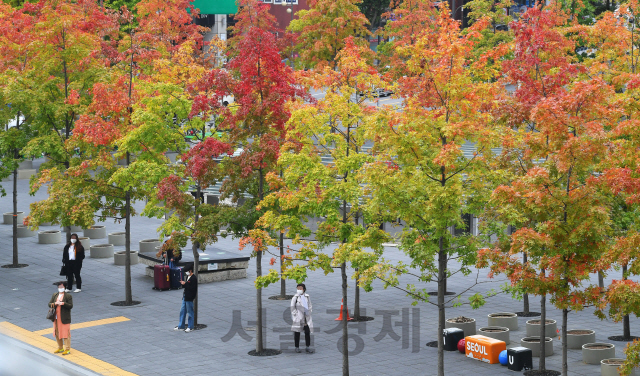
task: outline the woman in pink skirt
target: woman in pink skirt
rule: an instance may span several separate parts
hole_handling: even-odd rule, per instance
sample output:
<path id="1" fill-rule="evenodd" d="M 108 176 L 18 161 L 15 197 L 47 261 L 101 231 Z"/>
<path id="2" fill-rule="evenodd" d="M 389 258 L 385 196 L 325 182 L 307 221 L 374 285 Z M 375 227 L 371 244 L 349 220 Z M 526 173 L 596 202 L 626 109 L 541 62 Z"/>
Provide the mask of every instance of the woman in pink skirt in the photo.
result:
<path id="1" fill-rule="evenodd" d="M 73 303 L 71 294 L 65 293 L 66 286 L 66 282 L 58 282 L 58 292 L 53 295 L 49 303 L 49 307 L 56 307 L 56 318 L 53 324 L 53 333 L 58 345 L 58 350 L 53 353 L 62 353 L 62 355 L 66 355 L 70 354 L 70 332 L 71 316 L 70 311 L 73 307 Z M 63 347 L 63 339 L 66 346 L 66 351 Z"/>

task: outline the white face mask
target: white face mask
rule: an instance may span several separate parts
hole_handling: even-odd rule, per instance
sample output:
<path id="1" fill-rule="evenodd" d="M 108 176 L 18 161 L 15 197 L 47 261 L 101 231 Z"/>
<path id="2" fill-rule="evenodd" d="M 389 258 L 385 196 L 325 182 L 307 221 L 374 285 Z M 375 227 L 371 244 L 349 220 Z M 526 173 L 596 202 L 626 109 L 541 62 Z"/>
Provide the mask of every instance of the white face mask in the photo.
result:
<path id="1" fill-rule="evenodd" d="M 190 276 L 191 273 L 189 272 L 185 272 L 186 277 L 187 276 Z"/>
<path id="2" fill-rule="evenodd" d="M 72 242 L 70 243 L 76 243 L 76 241 L 78 240 L 74 239 L 69 240 Z"/>
<path id="3" fill-rule="evenodd" d="M 304 294 L 303 293 L 303 290 L 297 290 L 297 294 L 300 295 Z"/>
<path id="4" fill-rule="evenodd" d="M 59 293 L 62 293 L 66 290 L 64 288 L 58 288 Z"/>

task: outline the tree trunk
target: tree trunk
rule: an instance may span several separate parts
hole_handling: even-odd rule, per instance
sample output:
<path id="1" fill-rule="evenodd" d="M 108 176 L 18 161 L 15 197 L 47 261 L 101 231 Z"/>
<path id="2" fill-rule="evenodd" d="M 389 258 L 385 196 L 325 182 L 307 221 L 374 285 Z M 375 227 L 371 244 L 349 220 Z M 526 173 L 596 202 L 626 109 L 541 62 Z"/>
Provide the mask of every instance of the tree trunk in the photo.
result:
<path id="1" fill-rule="evenodd" d="M 342 332 L 342 346 L 343 360 L 342 364 L 343 376 L 349 376 L 348 332 L 348 323 L 347 319 L 348 315 L 347 284 L 346 263 L 344 261 L 341 265 L 342 289 Z"/>
<path id="2" fill-rule="evenodd" d="M 284 277 L 283 276 L 283 268 L 284 246 L 284 236 L 283 232 L 281 232 L 279 238 L 280 263 L 280 273 L 281 277 L 280 286 L 280 297 L 284 299 L 286 295 L 286 281 Z"/>
<path id="3" fill-rule="evenodd" d="M 131 197 L 130 192 L 128 189 L 125 193 L 125 305 L 132 305 L 132 301 L 131 270 L 131 257 L 130 253 L 131 231 Z M 130 153 L 126 152 L 126 165 L 129 166 L 130 160 Z"/>
<path id="4" fill-rule="evenodd" d="M 546 293 L 541 296 L 541 311 L 540 334 L 540 353 L 539 366 L 539 370 L 546 370 L 545 355 L 546 357 L 545 346 L 546 339 L 545 335 L 546 313 Z"/>
<path id="5" fill-rule="evenodd" d="M 523 296 L 523 312 L 525 316 L 529 314 L 530 310 L 529 299 L 529 297 L 527 293 L 526 292 Z M 523 265 L 526 265 L 527 261 L 527 255 L 525 251 L 523 254 Z"/>
<path id="6" fill-rule="evenodd" d="M 359 268 L 355 268 L 356 281 L 355 285 L 354 306 L 354 318 L 357 320 L 361 319 L 360 318 L 360 292 L 358 278 L 359 278 L 358 269 Z"/>
<path id="7" fill-rule="evenodd" d="M 263 332 L 262 300 L 262 290 L 259 286 L 256 290 L 256 351 L 259 355 L 264 351 Z M 261 268 L 262 251 L 258 250 L 256 253 L 256 271 L 257 279 L 262 276 L 262 266 Z M 258 195 L 261 202 L 263 198 L 264 181 L 263 171 L 261 167 L 259 170 L 259 180 Z"/>
<path id="8" fill-rule="evenodd" d="M 623 337 L 625 338 L 629 338 L 631 337 L 630 330 L 630 319 L 628 314 L 623 317 Z M 622 266 L 622 275 L 623 273 L 622 279 L 625 280 L 627 279 L 627 266 L 626 264 Z"/>
<path id="9" fill-rule="evenodd" d="M 602 272 L 603 271 L 598 271 L 598 281 L 600 289 L 604 289 L 604 276 Z"/>
<path id="10" fill-rule="evenodd" d="M 445 376 L 444 365 L 444 349 L 443 332 L 445 328 L 445 303 L 446 281 L 446 253 L 444 250 L 444 238 L 441 236 L 439 240 L 438 265 L 438 293 L 437 297 L 438 315 L 438 331 L 437 335 L 438 347 L 437 355 L 438 357 L 437 362 L 438 372 L 438 376 Z"/>
<path id="11" fill-rule="evenodd" d="M 12 228 L 13 238 L 12 244 L 13 248 L 13 266 L 17 268 L 19 263 L 18 256 L 18 250 L 17 227 L 17 167 L 13 172 L 13 218 L 12 222 L 13 230 Z M 18 150 L 14 148 L 14 158 L 17 160 L 19 156 L 18 154 Z"/>
<path id="12" fill-rule="evenodd" d="M 563 313 L 562 334 L 561 332 L 562 340 L 562 376 L 568 376 L 568 351 L 567 336 L 568 314 L 568 309 L 563 309 Z"/>
<path id="13" fill-rule="evenodd" d="M 192 249 L 194 260 L 194 277 L 198 282 L 199 257 L 198 251 L 199 247 L 199 244 L 196 240 L 192 245 Z M 200 184 L 197 184 L 197 196 L 195 201 L 194 218 L 194 229 L 197 225 L 198 221 L 198 211 L 200 203 L 200 199 L 201 191 Z M 194 299 L 194 329 L 196 329 L 198 324 L 198 293 L 196 290 L 196 296 Z"/>

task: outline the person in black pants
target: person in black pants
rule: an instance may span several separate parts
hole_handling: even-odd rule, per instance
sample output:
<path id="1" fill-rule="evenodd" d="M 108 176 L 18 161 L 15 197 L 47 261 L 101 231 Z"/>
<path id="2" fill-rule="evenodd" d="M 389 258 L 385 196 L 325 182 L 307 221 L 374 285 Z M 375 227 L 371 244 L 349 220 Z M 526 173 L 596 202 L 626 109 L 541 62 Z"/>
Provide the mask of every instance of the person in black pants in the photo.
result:
<path id="1" fill-rule="evenodd" d="M 65 292 L 71 292 L 75 278 L 77 289 L 73 292 L 77 293 L 81 291 L 82 280 L 80 274 L 85 255 L 84 248 L 78 238 L 77 234 L 75 233 L 71 235 L 69 243 L 64 248 L 62 261 L 65 267 L 67 278 L 67 284 Z"/>
<path id="2" fill-rule="evenodd" d="M 185 267 L 186 280 L 181 282 L 184 289 L 179 321 L 179 325 L 174 328 L 174 330 L 183 330 L 188 333 L 194 330 L 194 300 L 196 299 L 197 295 L 198 282 L 194 273 L 193 265 L 191 264 Z M 188 314 L 188 321 L 186 320 Z M 185 323 L 187 327 L 185 330 Z"/>
<path id="3" fill-rule="evenodd" d="M 293 324 L 291 329 L 294 333 L 295 352 L 300 353 L 301 351 L 299 347 L 301 331 L 304 331 L 305 337 L 306 353 L 314 353 L 310 346 L 311 339 L 310 334 L 313 330 L 313 324 L 311 316 L 312 308 L 310 297 L 306 292 L 306 288 L 305 284 L 298 284 L 296 295 L 292 298 L 290 307 L 291 311 Z"/>

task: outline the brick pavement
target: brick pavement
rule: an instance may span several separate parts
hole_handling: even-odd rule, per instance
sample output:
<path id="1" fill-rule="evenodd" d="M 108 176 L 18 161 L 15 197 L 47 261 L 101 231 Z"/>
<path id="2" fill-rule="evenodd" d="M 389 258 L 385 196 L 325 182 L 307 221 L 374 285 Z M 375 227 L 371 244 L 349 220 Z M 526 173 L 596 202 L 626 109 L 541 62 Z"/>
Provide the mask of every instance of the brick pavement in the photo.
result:
<path id="1" fill-rule="evenodd" d="M 121 316 L 131 320 L 105 325 L 73 330 L 71 347 L 137 375 L 170 375 L 174 374 L 209 375 L 220 371 L 236 375 L 341 375 L 341 355 L 336 347 L 342 332 L 326 333 L 338 324 L 334 319 L 337 315 L 326 311 L 340 309 L 340 275 L 336 273 L 324 276 L 322 272 L 311 272 L 306 282 L 314 307 L 313 317 L 317 332 L 313 334 L 315 355 L 293 353 L 292 339 L 280 342 L 280 336 L 292 336 L 282 315 L 288 310 L 289 302 L 266 299 L 279 292 L 279 285 L 269 287 L 263 292 L 264 306 L 267 310 L 267 343 L 270 348 L 286 348 L 280 356 L 257 358 L 246 354 L 255 347 L 254 331 L 246 331 L 253 339 L 247 342 L 238 335 L 225 342 L 221 339 L 231 330 L 233 310 L 241 310 L 243 327 L 251 326 L 246 322 L 255 319 L 255 262 L 251 259 L 247 279 L 226 281 L 201 285 L 199 292 L 199 322 L 208 325 L 206 329 L 190 333 L 172 331 L 176 324 L 182 291 L 154 292 L 152 279 L 144 275 L 144 265 L 132 266 L 133 299 L 143 301 L 140 305 L 132 307 L 114 307 L 109 303 L 124 299 L 124 267 L 115 266 L 112 259 L 95 259 L 87 258 L 83 267 L 83 292 L 74 295 L 73 323 L 83 322 Z M 376 282 L 373 292 L 361 294 L 361 304 L 375 320 L 367 323 L 360 334 L 352 322 L 350 333 L 359 335 L 365 345 L 360 353 L 350 357 L 351 375 L 435 375 L 436 349 L 425 347 L 425 343 L 435 339 L 437 314 L 435 307 L 424 303 L 411 307 L 412 300 L 396 289 L 385 290 Z M 62 245 L 42 245 L 33 237 L 20 240 L 20 262 L 30 264 L 27 268 L 17 270 L 0 269 L 0 290 L 4 298 L 0 303 L 0 321 L 6 321 L 31 331 L 45 329 L 50 325 L 44 318 L 48 300 L 55 289 L 51 282 L 58 280 Z M 408 337 L 395 340 L 388 335 L 377 341 L 373 338 L 382 331 L 383 319 L 380 310 L 400 310 L 404 309 L 419 308 L 419 327 L 415 331 L 409 318 Z M 478 327 L 486 325 L 488 313 L 521 311 L 522 303 L 502 294 L 489 300 L 485 307 L 474 311 L 467 306 L 448 309 L 448 317 L 463 315 L 476 318 Z M 504 367 L 484 364 L 466 358 L 458 353 L 445 353 L 446 375 L 465 375 L 471 372 L 478 376 L 513 374 Z M 607 336 L 622 334 L 622 324 L 599 320 L 593 314 L 593 308 L 569 315 L 570 328 L 595 329 L 598 342 L 608 342 Z M 139 240 L 154 237 L 162 220 L 136 217 L 132 222 L 132 248 L 136 249 Z M 570 375 L 598 375 L 600 367 L 582 364 L 580 350 L 569 350 Z M 11 263 L 11 226 L 0 224 L 0 264 Z M 41 190 L 34 197 L 28 196 L 28 180 L 19 180 L 19 210 L 29 212 L 29 202 L 45 197 L 47 191 Z M 560 344 L 557 338 L 553 340 L 555 354 L 547 359 L 548 369 L 561 370 Z M 475 277 L 471 277 L 456 276 L 449 281 L 449 290 L 462 291 Z M 511 346 L 517 346 L 524 333 L 526 319 L 519 318 L 520 330 L 511 333 Z M 236 240 L 222 239 L 216 247 L 239 253 Z M 385 256 L 395 261 L 408 259 L 399 249 L 388 247 Z M 504 281 L 499 280 L 479 286 L 468 293 L 497 289 Z M 0 198 L 2 212 L 11 211 L 11 195 Z M 124 224 L 105 223 L 108 232 L 123 231 Z M 547 317 L 561 321 L 561 311 L 550 308 Z M 638 334 L 637 318 L 631 317 L 632 334 Z M 625 343 L 615 342 L 617 356 L 621 356 Z M 539 299 L 534 296 L 531 309 L 537 311 Z M 419 347 L 412 350 L 412 341 L 417 334 Z M 288 292 L 294 293 L 294 282 L 289 281 Z M 395 332 L 402 336 L 402 326 L 394 326 Z M 353 281 L 350 281 L 350 302 L 353 297 Z M 402 321 L 400 315 L 392 317 L 392 322 Z M 356 340 L 351 339 L 350 349 L 355 350 Z M 620 273 L 613 270 L 607 281 Z M 411 277 L 403 277 L 403 281 L 411 281 Z M 262 268 L 269 269 L 266 261 Z"/>

